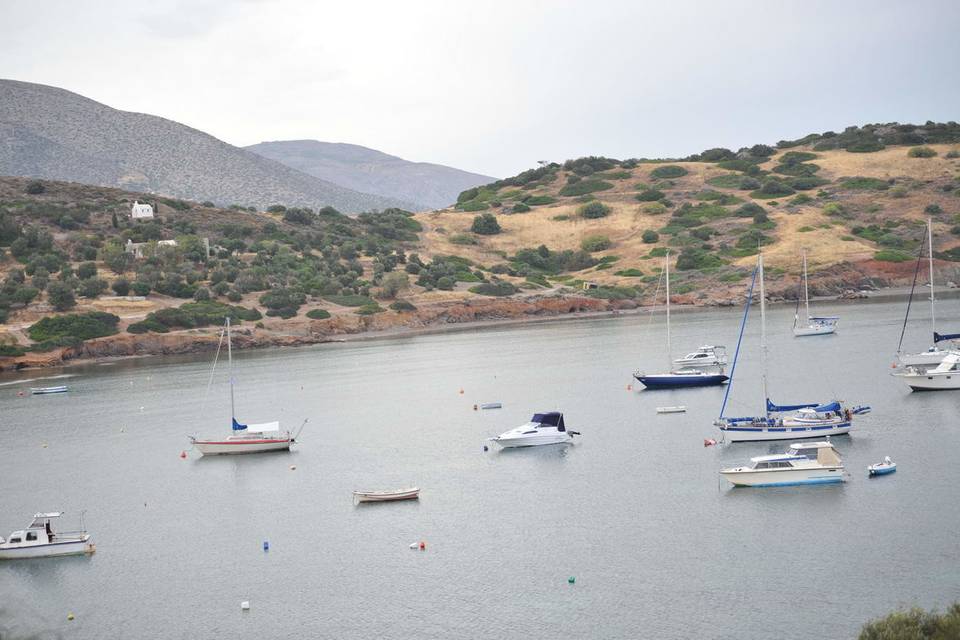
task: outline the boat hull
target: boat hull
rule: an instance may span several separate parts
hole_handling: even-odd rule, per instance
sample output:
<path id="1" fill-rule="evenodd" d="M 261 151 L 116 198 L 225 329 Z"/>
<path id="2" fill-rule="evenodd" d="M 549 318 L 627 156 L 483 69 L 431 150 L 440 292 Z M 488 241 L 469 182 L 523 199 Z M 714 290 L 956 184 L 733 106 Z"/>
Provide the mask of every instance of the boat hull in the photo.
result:
<path id="1" fill-rule="evenodd" d="M 850 421 L 826 425 L 791 425 L 756 427 L 748 425 L 742 426 L 733 425 L 719 427 L 726 441 L 733 442 L 743 442 L 789 440 L 817 438 L 847 434 L 853 426 Z"/>
<path id="2" fill-rule="evenodd" d="M 955 390 L 960 389 L 960 374 L 954 372 L 947 375 L 935 375 L 923 374 L 914 376 L 910 375 L 902 375 L 898 376 L 914 391 L 922 391 Z"/>
<path id="3" fill-rule="evenodd" d="M 389 492 L 367 492 L 355 491 L 353 495 L 356 502 L 361 503 L 390 502 L 395 501 L 414 500 L 419 498 L 419 488 L 405 491 Z"/>
<path id="4" fill-rule="evenodd" d="M 793 331 L 795 337 L 801 337 L 833 334 L 836 330 L 836 326 L 820 325 L 812 325 L 805 327 L 796 327 Z"/>
<path id="5" fill-rule="evenodd" d="M 69 387 L 65 386 L 60 386 L 56 387 L 36 388 L 31 388 L 31 395 L 43 395 L 65 393 L 69 392 Z"/>
<path id="6" fill-rule="evenodd" d="M 260 440 L 238 441 L 205 441 L 195 440 L 192 445 L 203 455 L 234 455 L 289 450 L 294 441 L 290 439 L 264 439 Z"/>
<path id="7" fill-rule="evenodd" d="M 662 389 L 691 387 L 714 386 L 720 385 L 726 383 L 730 378 L 723 374 L 687 375 L 665 374 L 653 375 L 634 374 L 635 379 L 644 385 L 647 389 Z"/>
<path id="8" fill-rule="evenodd" d="M 763 487 L 789 486 L 809 484 L 828 484 L 844 482 L 843 467 L 827 467 L 829 468 L 806 469 L 760 470 L 745 469 L 741 470 L 724 470 L 719 473 L 736 486 Z"/>
<path id="9" fill-rule="evenodd" d="M 869 476 L 875 476 L 888 475 L 896 472 L 896 465 L 895 464 L 891 465 L 872 465 L 868 467 Z"/>
<path id="10" fill-rule="evenodd" d="M 502 448 L 520 448 L 536 446 L 541 446 L 572 443 L 573 438 L 568 434 L 562 432 L 557 434 L 551 434 L 535 435 L 516 437 L 503 437 L 493 438 L 492 441 L 496 443 Z"/>
<path id="11" fill-rule="evenodd" d="M 55 541 L 51 543 L 16 547 L 0 547 L 0 560 L 5 560 L 62 556 L 79 555 L 93 553 L 95 549 L 94 545 L 89 542 L 90 535 L 85 535 L 77 539 L 64 541 Z"/>

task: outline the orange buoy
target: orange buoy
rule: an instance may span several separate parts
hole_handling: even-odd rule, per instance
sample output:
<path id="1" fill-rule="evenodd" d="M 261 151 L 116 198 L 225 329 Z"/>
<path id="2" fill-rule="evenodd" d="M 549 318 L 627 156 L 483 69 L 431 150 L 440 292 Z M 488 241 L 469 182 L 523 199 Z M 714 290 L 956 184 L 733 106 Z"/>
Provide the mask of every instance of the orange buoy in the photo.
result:
<path id="1" fill-rule="evenodd" d="M 419 543 L 419 549 L 422 551 L 424 551 L 426 547 L 424 540 Z"/>
<path id="2" fill-rule="evenodd" d="M 628 384 L 625 389 L 629 391 L 632 390 L 632 384 Z"/>
<path id="3" fill-rule="evenodd" d="M 462 395 L 464 394 L 464 392 L 463 388 L 460 388 L 459 390 L 459 394 Z"/>
<path id="4" fill-rule="evenodd" d="M 181 451 L 181 453 L 179 457 L 182 459 L 186 459 L 187 458 L 187 454 L 186 451 Z"/>

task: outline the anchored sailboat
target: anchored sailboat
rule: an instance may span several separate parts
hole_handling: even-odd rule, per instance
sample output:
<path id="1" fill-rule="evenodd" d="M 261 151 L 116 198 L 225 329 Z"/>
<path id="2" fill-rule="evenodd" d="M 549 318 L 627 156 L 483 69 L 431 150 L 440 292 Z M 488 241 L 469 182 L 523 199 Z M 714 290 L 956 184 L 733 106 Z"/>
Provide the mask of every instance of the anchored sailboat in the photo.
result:
<path id="1" fill-rule="evenodd" d="M 901 349 L 912 304 L 912 300 L 917 278 L 923 258 L 923 243 L 918 255 L 916 268 L 897 351 L 897 357 L 900 364 L 906 367 L 915 367 L 921 369 L 938 367 L 951 350 L 942 349 L 938 346 L 940 342 L 960 339 L 960 334 L 950 334 L 942 335 L 937 332 L 936 327 L 935 300 L 932 241 L 932 219 L 928 218 L 927 227 L 927 237 L 929 283 L 930 293 L 929 297 L 931 312 L 931 328 L 933 343 L 926 351 L 911 354 L 903 353 Z"/>
<path id="2" fill-rule="evenodd" d="M 727 381 L 729 377 L 724 374 L 722 365 L 718 364 L 716 373 L 698 369 L 686 367 L 659 374 L 646 374 L 638 371 L 632 375 L 647 388 L 671 388 L 709 386 L 719 385 Z M 673 364 L 671 350 L 670 300 L 669 251 L 664 259 L 666 290 L 666 311 L 668 368 Z"/>
<path id="3" fill-rule="evenodd" d="M 288 450 L 297 439 L 288 431 L 281 431 L 279 422 L 274 422 L 259 424 L 242 424 L 236 419 L 232 362 L 231 322 L 228 315 L 225 324 L 225 328 L 221 335 L 213 366 L 215 369 L 225 333 L 227 343 L 229 379 L 230 384 L 231 434 L 223 438 L 213 439 L 202 439 L 190 436 L 191 442 L 202 455 L 243 454 L 269 451 Z"/>
<path id="4" fill-rule="evenodd" d="M 793 440 L 807 438 L 817 438 L 848 433 L 851 428 L 853 415 L 870 412 L 869 407 L 844 408 L 839 401 L 824 403 L 806 403 L 790 405 L 776 405 L 770 401 L 767 386 L 767 361 L 763 259 L 760 254 L 750 285 L 731 372 L 731 384 L 727 387 L 719 418 L 714 422 L 720 429 L 725 439 L 731 442 L 780 440 Z M 724 414 L 731 389 L 747 319 L 753 298 L 754 287 L 758 279 L 760 284 L 761 337 L 762 385 L 765 403 L 763 416 L 739 417 L 729 417 Z"/>
<path id="5" fill-rule="evenodd" d="M 833 334 L 835 332 L 837 323 L 839 320 L 839 316 L 820 316 L 814 317 L 810 315 L 809 291 L 808 284 L 807 261 L 806 250 L 804 249 L 802 253 L 803 273 L 803 289 L 807 321 L 805 325 L 801 325 L 799 319 L 799 295 L 797 302 L 797 308 L 794 321 L 793 332 L 796 337 Z"/>

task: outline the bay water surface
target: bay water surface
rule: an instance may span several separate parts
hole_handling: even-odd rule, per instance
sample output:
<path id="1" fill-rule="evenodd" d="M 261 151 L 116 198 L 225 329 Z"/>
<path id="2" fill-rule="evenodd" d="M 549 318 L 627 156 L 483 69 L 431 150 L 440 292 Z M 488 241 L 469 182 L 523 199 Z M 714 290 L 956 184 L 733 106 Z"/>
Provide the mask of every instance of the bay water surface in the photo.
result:
<path id="1" fill-rule="evenodd" d="M 718 469 L 785 448 L 790 443 L 703 445 L 704 438 L 720 438 L 715 426 L 725 388 L 646 392 L 630 377 L 633 370 L 663 371 L 667 360 L 663 316 L 633 315 L 280 350 L 234 353 L 238 420 L 257 423 L 278 419 L 291 430 L 310 419 L 292 453 L 202 458 L 188 446 L 187 434 L 216 435 L 229 431 L 229 395 L 223 360 L 209 386 L 212 355 L 123 361 L 0 378 L 0 536 L 24 526 L 35 511 L 65 510 L 62 528 L 74 528 L 82 509 L 98 550 L 93 556 L 0 563 L 0 636 L 16 638 L 374 638 L 854 638 L 863 622 L 899 606 L 941 607 L 960 598 L 960 511 L 957 507 L 960 392 L 913 393 L 889 374 L 902 320 L 903 304 L 818 305 L 817 312 L 843 316 L 836 336 L 793 338 L 791 307 L 768 312 L 769 388 L 774 403 L 841 400 L 874 407 L 848 435 L 834 439 L 851 477 L 841 485 L 736 490 L 718 478 Z M 582 433 L 574 445 L 502 451 L 485 439 L 525 422 L 534 411 L 563 410 L 569 427 Z M 703 344 L 735 345 L 741 312 L 735 309 L 675 314 L 674 358 Z M 747 328 L 727 413 L 753 416 L 762 409 L 756 309 Z M 419 502 L 354 506 L 353 489 L 422 488 Z M 906 339 L 909 349 L 926 348 L 929 325 L 919 304 Z M 868 480 L 866 466 L 889 455 L 900 465 L 895 475 Z M 28 387 L 69 383 L 70 394 L 30 397 Z M 686 404 L 685 414 L 656 415 L 655 407 Z M 957 318 L 956 300 L 937 309 L 941 318 Z M 481 402 L 503 402 L 503 410 L 474 411 Z"/>

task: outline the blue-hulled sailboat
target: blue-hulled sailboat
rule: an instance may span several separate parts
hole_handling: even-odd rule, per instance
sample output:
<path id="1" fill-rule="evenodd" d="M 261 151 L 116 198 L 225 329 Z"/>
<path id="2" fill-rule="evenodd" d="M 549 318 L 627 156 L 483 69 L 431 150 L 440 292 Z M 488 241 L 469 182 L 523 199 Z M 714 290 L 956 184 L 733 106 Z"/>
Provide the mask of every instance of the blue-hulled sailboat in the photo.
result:
<path id="1" fill-rule="evenodd" d="M 639 371 L 634 373 L 634 377 L 648 389 L 658 389 L 691 387 L 714 386 L 722 384 L 728 380 L 728 376 L 724 374 L 722 365 L 718 365 L 716 372 L 697 368 L 683 368 L 665 373 L 647 374 Z M 670 258 L 669 251 L 664 259 L 666 290 L 666 310 L 668 365 L 673 363 L 671 352 L 670 296 L 669 262 Z"/>
<path id="2" fill-rule="evenodd" d="M 806 403 L 790 405 L 777 405 L 770 401 L 767 390 L 766 359 L 765 306 L 763 258 L 760 254 L 750 285 L 731 372 L 731 379 L 734 374 L 740 351 L 743 334 L 753 297 L 754 286 L 759 278 L 760 286 L 762 383 L 765 401 L 763 416 L 737 417 L 727 417 L 724 413 L 732 384 L 726 390 L 719 418 L 714 423 L 720 428 L 725 441 L 736 442 L 785 440 L 794 440 L 808 438 L 820 438 L 848 433 L 851 429 L 853 416 L 869 412 L 869 407 L 844 408 L 838 400 L 825 403 Z"/>

